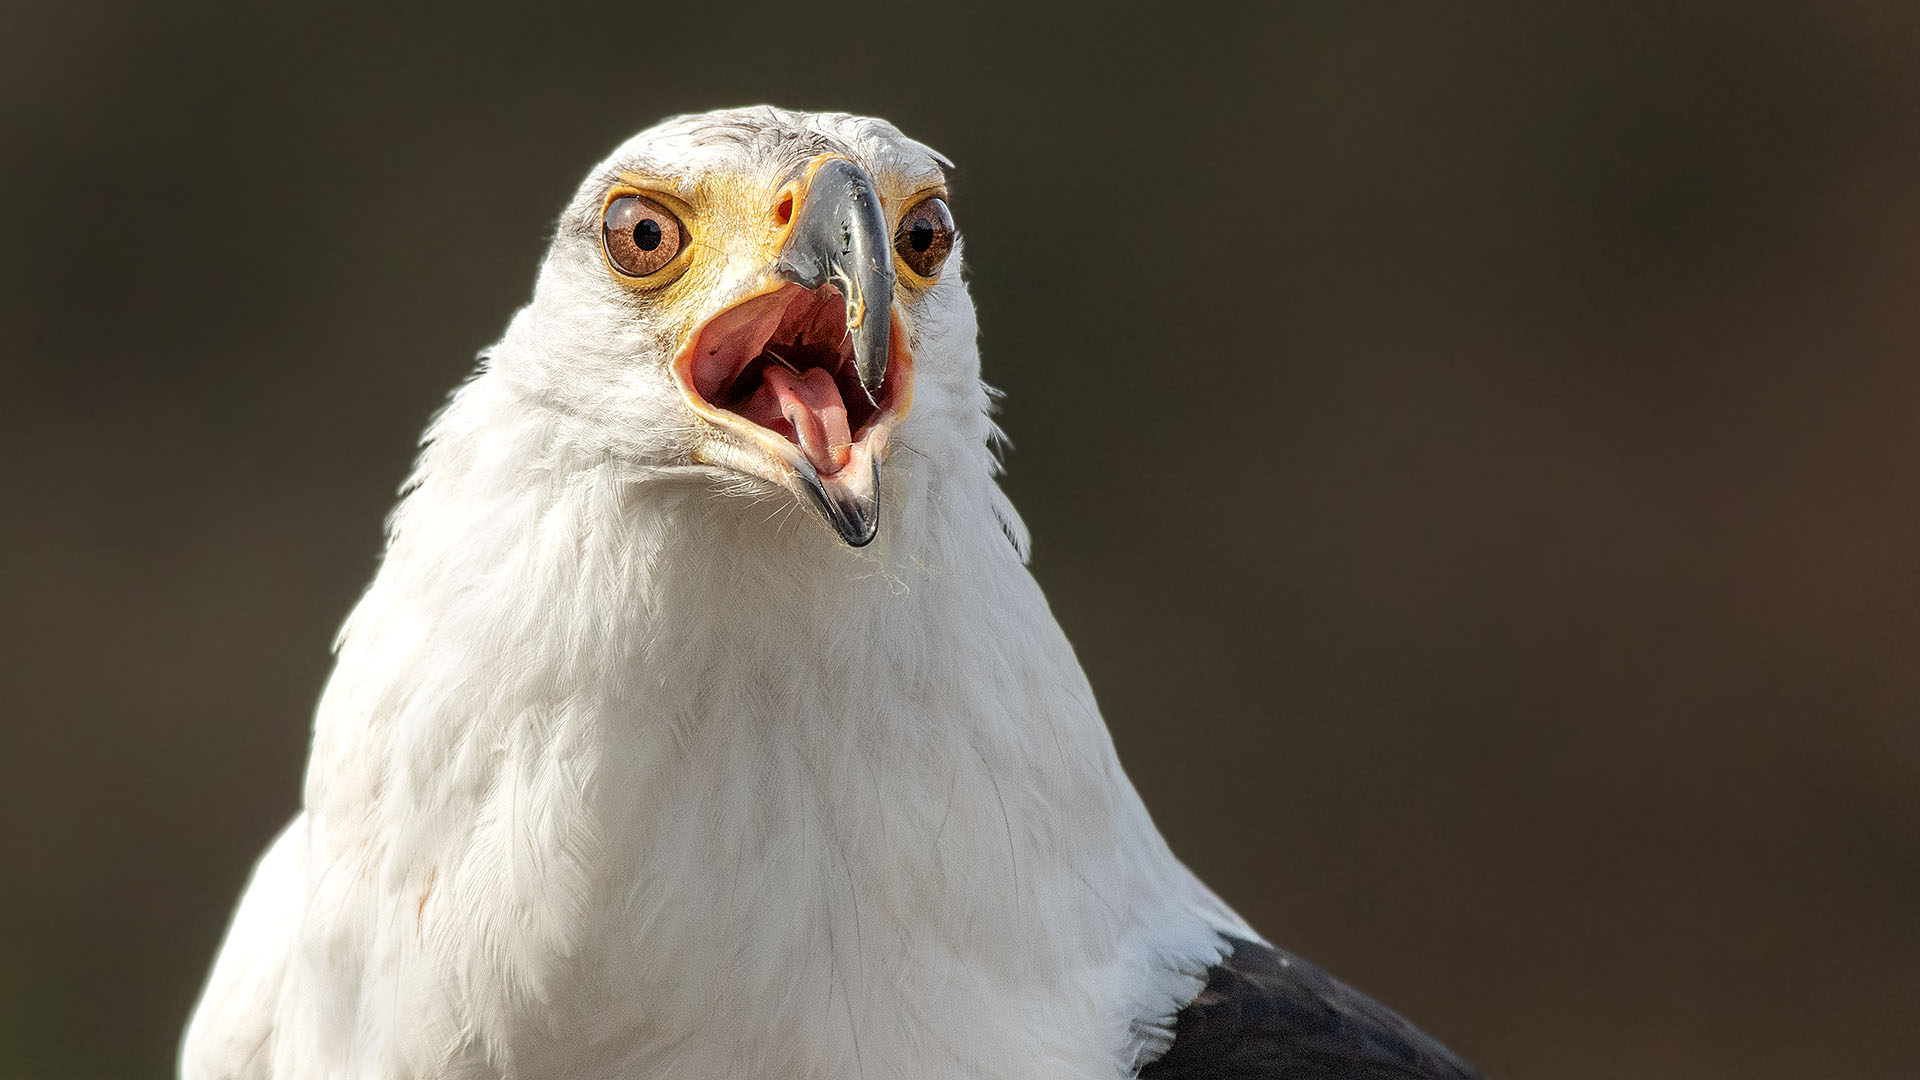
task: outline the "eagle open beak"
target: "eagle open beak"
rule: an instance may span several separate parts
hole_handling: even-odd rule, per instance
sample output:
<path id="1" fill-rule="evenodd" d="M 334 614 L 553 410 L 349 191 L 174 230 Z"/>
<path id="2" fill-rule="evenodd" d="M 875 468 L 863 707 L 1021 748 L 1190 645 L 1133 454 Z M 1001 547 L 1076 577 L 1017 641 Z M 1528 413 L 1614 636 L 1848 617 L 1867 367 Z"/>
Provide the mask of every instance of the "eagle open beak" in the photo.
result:
<path id="1" fill-rule="evenodd" d="M 709 440 L 697 457 L 773 481 L 810 500 L 845 543 L 856 548 L 871 542 L 878 529 L 878 472 L 887 438 L 906 412 L 911 392 L 911 361 L 893 310 L 895 276 L 886 219 L 871 178 L 850 160 L 827 154 L 808 163 L 800 177 L 783 189 L 773 213 L 788 232 L 761 290 L 713 316 L 693 334 L 672 369 L 691 407 L 730 437 Z"/>

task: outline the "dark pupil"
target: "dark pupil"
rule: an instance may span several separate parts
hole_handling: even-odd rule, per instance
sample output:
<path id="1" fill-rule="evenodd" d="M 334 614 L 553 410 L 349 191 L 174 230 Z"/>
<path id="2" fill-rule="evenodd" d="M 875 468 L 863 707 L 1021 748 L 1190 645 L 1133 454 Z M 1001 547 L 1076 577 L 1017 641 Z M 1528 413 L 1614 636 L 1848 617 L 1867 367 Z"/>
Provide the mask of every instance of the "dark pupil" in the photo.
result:
<path id="1" fill-rule="evenodd" d="M 925 221 L 915 222 L 909 234 L 909 243 L 915 252 L 926 252 L 930 247 L 934 238 L 934 230 L 930 223 Z"/>
<path id="2" fill-rule="evenodd" d="M 663 236 L 662 230 L 658 222 L 652 219 L 644 219 L 634 227 L 633 234 L 634 242 L 640 250 L 649 252 L 655 250 L 661 243 Z"/>

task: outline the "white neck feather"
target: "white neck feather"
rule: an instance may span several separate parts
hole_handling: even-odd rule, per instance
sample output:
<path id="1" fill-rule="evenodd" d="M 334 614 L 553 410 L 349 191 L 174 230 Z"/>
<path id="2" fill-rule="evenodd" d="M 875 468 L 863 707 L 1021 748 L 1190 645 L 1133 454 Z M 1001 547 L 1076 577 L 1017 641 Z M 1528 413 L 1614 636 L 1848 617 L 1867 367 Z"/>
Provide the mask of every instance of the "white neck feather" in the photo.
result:
<path id="1" fill-rule="evenodd" d="M 1038 588 L 1001 530 L 982 417 L 965 426 L 938 469 L 903 447 L 887 465 L 881 539 L 857 553 L 842 546 L 790 498 L 715 498 L 712 479 L 581 454 L 567 418 L 525 400 L 495 375 L 466 386 L 438 423 L 379 576 L 341 634 L 338 668 L 321 705 L 307 796 L 314 856 L 343 872 L 322 877 L 316 946 L 435 973 L 395 1023 L 402 1058 L 467 1055 L 520 1075 L 1116 1077 L 1140 1043 L 1139 1020 L 1167 1015 L 1216 953 L 1214 931 L 1243 928 L 1170 855 L 1120 768 L 1090 691 Z"/>

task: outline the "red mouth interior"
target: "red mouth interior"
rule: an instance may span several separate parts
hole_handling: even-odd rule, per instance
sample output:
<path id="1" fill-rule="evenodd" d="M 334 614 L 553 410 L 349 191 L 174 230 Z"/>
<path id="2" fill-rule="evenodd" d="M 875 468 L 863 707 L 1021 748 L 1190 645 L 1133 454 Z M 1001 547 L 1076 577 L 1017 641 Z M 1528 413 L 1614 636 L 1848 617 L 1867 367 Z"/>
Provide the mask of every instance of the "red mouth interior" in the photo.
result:
<path id="1" fill-rule="evenodd" d="M 847 328 L 844 296 L 831 284 L 813 290 L 790 285 L 723 311 L 695 335 L 685 376 L 691 389 L 710 406 L 737 414 L 797 445 L 821 476 L 834 475 L 848 464 L 852 449 L 893 401 L 899 328 L 895 325 L 891 353 L 876 405 L 859 383 Z"/>

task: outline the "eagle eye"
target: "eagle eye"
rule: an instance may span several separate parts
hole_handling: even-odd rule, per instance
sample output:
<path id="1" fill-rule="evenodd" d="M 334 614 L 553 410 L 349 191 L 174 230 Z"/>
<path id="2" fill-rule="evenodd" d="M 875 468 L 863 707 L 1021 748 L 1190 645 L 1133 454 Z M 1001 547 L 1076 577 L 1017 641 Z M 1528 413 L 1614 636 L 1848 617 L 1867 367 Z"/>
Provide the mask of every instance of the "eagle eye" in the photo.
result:
<path id="1" fill-rule="evenodd" d="M 894 239 L 895 252 L 908 269 L 922 278 L 931 278 L 937 275 L 943 266 L 951 249 L 955 234 L 954 221 L 943 197 L 931 196 L 914 205 L 902 218 Z"/>
<path id="2" fill-rule="evenodd" d="M 685 229 L 675 215 L 660 204 L 642 196 L 630 194 L 616 197 L 608 203 L 603 216 L 603 245 L 609 262 L 621 273 L 633 277 L 645 277 L 656 273 L 671 263 L 685 243 Z"/>

